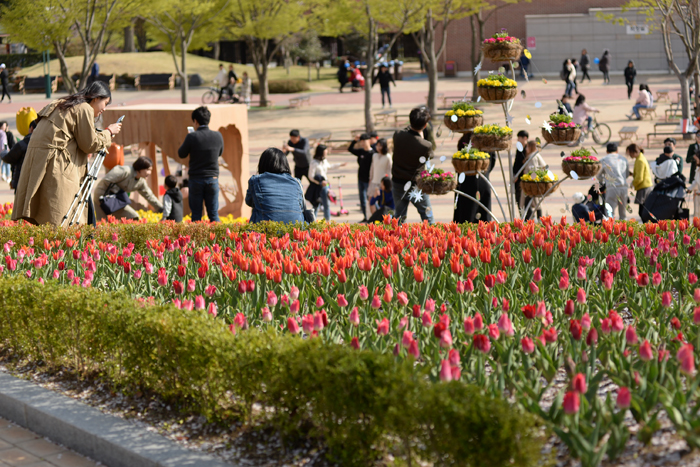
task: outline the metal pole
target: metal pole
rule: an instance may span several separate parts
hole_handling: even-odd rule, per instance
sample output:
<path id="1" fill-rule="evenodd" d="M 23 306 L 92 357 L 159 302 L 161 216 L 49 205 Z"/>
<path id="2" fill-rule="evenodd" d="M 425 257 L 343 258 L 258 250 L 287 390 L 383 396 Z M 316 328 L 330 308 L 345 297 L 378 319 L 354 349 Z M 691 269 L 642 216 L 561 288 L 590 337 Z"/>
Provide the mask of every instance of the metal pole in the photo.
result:
<path id="1" fill-rule="evenodd" d="M 454 192 L 457 194 L 473 201 L 483 208 L 485 210 L 486 210 L 489 215 L 492 216 L 497 223 L 501 223 L 500 222 L 496 216 L 492 213 L 492 211 L 485 206 L 478 200 L 470 195 L 467 194 L 455 189 Z"/>
<path id="2" fill-rule="evenodd" d="M 506 197 L 508 201 L 508 204 L 509 212 L 513 213 L 513 209 L 512 207 L 509 193 L 508 186 L 506 183 L 506 179 L 504 170 L 500 154 L 500 151 L 496 151 L 496 152 L 498 159 L 504 182 L 504 188 L 506 192 Z M 511 221 L 513 220 L 513 216 L 511 214 Z"/>
<path id="3" fill-rule="evenodd" d="M 476 176 L 481 176 L 487 183 L 495 196 L 500 208 L 503 215 L 504 219 L 507 219 L 507 217 L 504 210 L 499 196 L 495 190 L 494 186 L 493 186 L 488 178 L 489 177 L 484 176 L 483 173 L 478 172 Z"/>

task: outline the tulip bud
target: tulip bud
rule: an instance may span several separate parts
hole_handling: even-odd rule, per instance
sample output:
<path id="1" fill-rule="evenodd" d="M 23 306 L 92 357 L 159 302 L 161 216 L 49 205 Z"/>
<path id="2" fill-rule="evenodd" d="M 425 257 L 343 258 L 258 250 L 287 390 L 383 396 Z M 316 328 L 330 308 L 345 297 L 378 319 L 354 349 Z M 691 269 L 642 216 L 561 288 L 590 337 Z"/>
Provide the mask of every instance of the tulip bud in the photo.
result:
<path id="1" fill-rule="evenodd" d="M 318 296 L 315 304 L 317 308 L 322 308 L 325 303 L 322 297 L 320 296 Z"/>
<path id="2" fill-rule="evenodd" d="M 566 302 L 564 311 L 565 315 L 570 316 L 574 315 L 575 307 L 573 300 L 570 299 Z"/>
<path id="3" fill-rule="evenodd" d="M 525 337 L 521 339 L 521 343 L 522 349 L 524 353 L 529 354 L 533 353 L 535 348 L 534 343 L 532 339 L 528 337 Z"/>
<path id="4" fill-rule="evenodd" d="M 361 300 L 367 300 L 369 296 L 369 292 L 366 286 L 362 285 L 359 288 L 359 295 Z"/>
<path id="5" fill-rule="evenodd" d="M 626 409 L 630 407 L 631 401 L 631 394 L 630 390 L 626 387 L 620 387 L 618 390 L 616 402 L 618 408 L 622 409 Z"/>
<path id="6" fill-rule="evenodd" d="M 475 332 L 474 320 L 470 317 L 466 317 L 464 321 L 464 329 L 466 334 L 471 335 Z"/>
<path id="7" fill-rule="evenodd" d="M 565 394 L 563 402 L 563 406 L 565 413 L 570 414 L 574 414 L 578 412 L 580 407 L 580 403 L 579 394 L 573 391 L 570 391 Z"/>
<path id="8" fill-rule="evenodd" d="M 337 299 L 337 303 L 339 307 L 344 307 L 348 306 L 348 303 L 344 295 L 342 294 L 338 294 Z"/>
<path id="9" fill-rule="evenodd" d="M 263 307 L 261 311 L 263 321 L 268 322 L 272 321 L 273 317 L 271 312 L 270 311 L 267 307 Z"/>
<path id="10" fill-rule="evenodd" d="M 536 268 L 533 273 L 533 280 L 534 282 L 538 282 L 542 280 L 542 277 L 540 268 Z"/>
<path id="11" fill-rule="evenodd" d="M 291 334 L 298 334 L 299 332 L 299 326 L 297 322 L 294 318 L 290 317 L 289 317 L 287 321 L 287 325 L 288 329 Z"/>
<path id="12" fill-rule="evenodd" d="M 418 346 L 418 342 L 416 340 L 412 340 L 409 347 L 408 352 L 408 354 L 413 356 L 414 358 L 418 359 L 420 356 L 420 351 Z"/>
<path id="13" fill-rule="evenodd" d="M 530 282 L 529 286 L 531 294 L 536 294 L 539 292 L 539 288 L 538 287 L 534 282 Z"/>
<path id="14" fill-rule="evenodd" d="M 355 326 L 358 326 L 360 322 L 359 318 L 359 314 L 358 307 L 354 307 L 351 312 L 349 316 L 349 322 Z"/>
<path id="15" fill-rule="evenodd" d="M 572 386 L 573 390 L 581 394 L 585 394 L 587 387 L 585 377 L 581 372 L 575 375 L 572 381 Z"/>
<path id="16" fill-rule="evenodd" d="M 639 355 L 641 360 L 645 361 L 649 361 L 653 359 L 653 351 L 650 344 L 648 340 L 646 340 L 640 345 L 639 350 Z"/>
<path id="17" fill-rule="evenodd" d="M 441 369 L 439 373 L 440 380 L 444 382 L 447 382 L 452 381 L 452 373 L 450 364 L 448 360 L 442 360 L 441 363 Z"/>
<path id="18" fill-rule="evenodd" d="M 577 292 L 577 296 L 576 298 L 577 302 L 581 304 L 585 304 L 587 300 L 586 297 L 586 293 L 584 289 L 583 288 L 579 288 Z"/>

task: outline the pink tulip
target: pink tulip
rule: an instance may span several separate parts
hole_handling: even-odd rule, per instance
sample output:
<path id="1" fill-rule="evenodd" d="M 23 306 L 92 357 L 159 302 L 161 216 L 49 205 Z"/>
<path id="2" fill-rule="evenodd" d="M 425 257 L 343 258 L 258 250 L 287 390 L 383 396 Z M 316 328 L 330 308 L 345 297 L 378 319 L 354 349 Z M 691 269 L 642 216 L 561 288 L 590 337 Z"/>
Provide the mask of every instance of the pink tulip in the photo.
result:
<path id="1" fill-rule="evenodd" d="M 700 303 L 700 289 L 695 289 L 693 295 L 693 299 L 696 303 Z"/>
<path id="2" fill-rule="evenodd" d="M 409 316 L 405 316 L 400 319 L 398 328 L 399 330 L 407 326 L 409 318 L 407 317 Z"/>
<path id="3" fill-rule="evenodd" d="M 662 293 L 662 307 L 667 308 L 671 307 L 673 300 L 672 294 L 667 291 Z"/>
<path id="4" fill-rule="evenodd" d="M 508 313 L 503 313 L 500 317 L 498 321 L 498 329 L 502 332 L 507 336 L 510 337 L 514 336 L 514 329 L 512 323 L 507 314 Z"/>
<path id="5" fill-rule="evenodd" d="M 649 361 L 653 359 L 653 351 L 651 346 L 648 340 L 646 340 L 640 345 L 639 350 L 639 355 L 641 360 L 645 361 Z"/>
<path id="6" fill-rule="evenodd" d="M 581 304 L 585 304 L 587 300 L 586 297 L 586 293 L 584 289 L 583 288 L 579 288 L 577 292 L 577 296 L 576 298 L 577 302 Z"/>
<path id="7" fill-rule="evenodd" d="M 314 320 L 313 315 L 309 314 L 302 317 L 302 328 L 305 334 L 311 334 L 314 330 Z"/>
<path id="8" fill-rule="evenodd" d="M 547 312 L 546 307 L 546 305 L 544 301 L 540 301 L 537 303 L 536 316 L 536 317 L 540 318 L 544 318 L 545 317 Z"/>
<path id="9" fill-rule="evenodd" d="M 652 277 L 652 285 L 656 287 L 657 286 L 661 284 L 662 279 L 661 275 L 657 272 L 655 272 Z"/>
<path id="10" fill-rule="evenodd" d="M 274 307 L 278 302 L 278 298 L 274 291 L 270 291 L 268 292 L 267 301 L 267 305 L 271 307 Z"/>
<path id="11" fill-rule="evenodd" d="M 570 414 L 575 414 L 579 411 L 580 405 L 580 401 L 578 393 L 574 391 L 570 391 L 565 394 L 563 401 L 563 406 L 565 413 Z"/>
<path id="12" fill-rule="evenodd" d="M 290 312 L 293 314 L 297 314 L 300 310 L 300 303 L 298 299 L 295 299 L 290 305 Z"/>
<path id="13" fill-rule="evenodd" d="M 355 326 L 358 326 L 360 322 L 359 318 L 359 314 L 358 307 L 354 307 L 351 312 L 349 316 L 349 322 Z"/>
<path id="14" fill-rule="evenodd" d="M 212 296 L 214 295 L 217 289 L 216 286 L 212 285 L 208 285 L 205 289 L 205 294 L 211 297 Z"/>
<path id="15" fill-rule="evenodd" d="M 210 302 L 208 306 L 208 314 L 213 315 L 211 316 L 216 317 L 218 313 L 218 312 L 217 306 L 215 302 Z"/>
<path id="16" fill-rule="evenodd" d="M 563 275 L 560 279 L 559 284 L 559 288 L 560 290 L 564 290 L 568 289 L 569 285 L 569 278 L 567 277 L 563 277 Z"/>
<path id="17" fill-rule="evenodd" d="M 475 330 L 479 331 L 483 329 L 484 327 L 483 319 L 480 313 L 477 312 L 474 317 L 474 326 Z"/>
<path id="18" fill-rule="evenodd" d="M 383 318 L 381 321 L 377 320 L 377 334 L 380 335 L 387 335 L 389 332 L 389 322 L 387 318 Z"/>
<path id="19" fill-rule="evenodd" d="M 323 329 L 324 328 L 324 324 L 323 319 L 321 312 L 317 312 L 314 313 L 313 322 L 313 326 L 314 330 L 319 331 Z"/>
<path id="20" fill-rule="evenodd" d="M 609 318 L 605 318 L 601 320 L 601 331 L 605 334 L 609 334 L 612 330 L 612 322 Z"/>
<path id="21" fill-rule="evenodd" d="M 604 269 L 601 273 L 601 278 L 603 285 L 606 290 L 610 290 L 612 287 L 614 279 L 614 275 L 609 272 L 605 270 Z"/>
<path id="22" fill-rule="evenodd" d="M 612 310 L 609 313 L 609 317 L 611 321 L 612 329 L 613 331 L 617 332 L 621 332 L 624 328 L 624 323 L 622 319 L 616 311 Z"/>
<path id="23" fill-rule="evenodd" d="M 572 386 L 573 390 L 581 394 L 585 394 L 587 387 L 585 377 L 581 372 L 575 375 L 572 381 Z"/>
<path id="24" fill-rule="evenodd" d="M 271 311 L 266 307 L 263 307 L 263 309 L 261 311 L 263 321 L 267 322 L 271 322 L 273 318 Z"/>
<path id="25" fill-rule="evenodd" d="M 418 359 L 420 356 L 420 352 L 419 348 L 418 343 L 416 340 L 412 340 L 408 349 L 408 354 L 413 356 L 414 358 Z"/>
<path id="26" fill-rule="evenodd" d="M 296 286 L 292 286 L 290 290 L 289 296 L 292 301 L 297 299 L 299 296 L 299 290 Z"/>
<path id="27" fill-rule="evenodd" d="M 317 308 L 322 308 L 325 303 L 322 297 L 320 296 L 318 296 L 315 304 Z"/>
<path id="28" fill-rule="evenodd" d="M 441 363 L 441 369 L 439 375 L 441 381 L 446 382 L 452 381 L 452 373 L 450 364 L 448 360 L 442 360 Z"/>
<path id="29" fill-rule="evenodd" d="M 694 324 L 699 325 L 700 323 L 700 307 L 695 307 L 693 313 L 693 320 Z"/>
<path id="30" fill-rule="evenodd" d="M 578 266 L 577 275 L 577 279 L 585 281 L 587 278 L 586 268 L 582 266 Z"/>
<path id="31" fill-rule="evenodd" d="M 452 366 L 458 366 L 460 363 L 460 356 L 458 351 L 454 349 L 451 349 L 448 354 L 448 357 L 449 361 Z"/>
<path id="32" fill-rule="evenodd" d="M 570 299 L 566 302 L 564 311 L 565 315 L 570 316 L 574 314 L 575 309 L 575 305 L 573 301 L 573 300 Z"/>
<path id="33" fill-rule="evenodd" d="M 584 330 L 589 330 L 591 327 L 591 319 L 589 314 L 587 313 L 586 313 L 582 316 L 581 321 L 581 325 Z"/>
<path id="34" fill-rule="evenodd" d="M 534 282 L 538 282 L 542 280 L 542 276 L 540 268 L 536 268 L 533 272 L 533 280 Z"/>
<path id="35" fill-rule="evenodd" d="M 597 331 L 595 327 L 592 327 L 588 333 L 586 339 L 586 344 L 590 346 L 596 344 L 598 340 L 598 335 Z"/>
<path id="36" fill-rule="evenodd" d="M 466 334 L 471 335 L 473 334 L 475 330 L 474 321 L 471 317 L 466 317 L 464 321 L 464 329 Z"/>
<path id="37" fill-rule="evenodd" d="M 60 276 L 60 271 L 56 270 L 54 270 L 53 275 L 53 279 L 58 279 Z"/>
<path id="38" fill-rule="evenodd" d="M 535 348 L 535 347 L 534 343 L 532 339 L 528 337 L 523 337 L 521 340 L 521 344 L 523 352 L 527 354 L 530 354 L 534 352 Z"/>
<path id="39" fill-rule="evenodd" d="M 429 312 L 425 310 L 422 316 L 422 323 L 424 327 L 432 327 L 433 324 L 431 316 Z"/>
<path id="40" fill-rule="evenodd" d="M 403 332 L 402 344 L 405 348 L 409 348 L 411 343 L 413 340 L 413 332 L 407 330 Z"/>
<path id="41" fill-rule="evenodd" d="M 194 309 L 194 301 L 192 300 L 183 300 L 182 304 L 182 308 L 190 311 Z"/>
<path id="42" fill-rule="evenodd" d="M 435 302 L 432 298 L 428 298 L 426 301 L 425 306 L 425 310 L 432 313 L 433 312 L 435 311 Z"/>
<path id="43" fill-rule="evenodd" d="M 297 322 L 294 318 L 290 317 L 289 317 L 287 321 L 287 325 L 288 329 L 291 334 L 298 334 L 299 332 L 299 326 Z"/>
<path id="44" fill-rule="evenodd" d="M 539 292 L 539 288 L 538 287 L 534 282 L 530 282 L 529 286 L 531 294 L 536 294 Z"/>
<path id="45" fill-rule="evenodd" d="M 631 403 L 631 394 L 630 390 L 626 387 L 620 387 L 618 390 L 616 402 L 618 408 L 622 409 L 626 409 L 630 407 Z"/>
<path id="46" fill-rule="evenodd" d="M 206 305 L 205 301 L 202 295 L 197 295 L 195 298 L 195 308 L 199 310 L 199 309 L 203 309 L 207 306 Z"/>
<path id="47" fill-rule="evenodd" d="M 501 285 L 505 283 L 507 279 L 507 275 L 504 270 L 499 270 L 496 274 L 496 283 Z"/>
<path id="48" fill-rule="evenodd" d="M 344 295 L 342 294 L 338 294 L 337 299 L 337 303 L 339 307 L 344 307 L 348 306 L 348 303 Z"/>
<path id="49" fill-rule="evenodd" d="M 696 282 L 697 284 L 698 279 L 697 275 L 694 273 L 689 273 L 688 276 L 688 280 L 689 284 L 694 285 Z"/>
<path id="50" fill-rule="evenodd" d="M 474 290 L 474 285 L 472 280 L 468 278 L 465 282 L 464 280 L 464 288 L 465 292 L 473 292 Z"/>
<path id="51" fill-rule="evenodd" d="M 406 292 L 398 292 L 397 295 L 397 299 L 398 303 L 402 306 L 406 306 L 408 303 L 408 298 Z"/>
<path id="52" fill-rule="evenodd" d="M 452 345 L 452 337 L 450 332 L 448 328 L 441 333 L 439 345 L 443 348 L 450 348 Z"/>
<path id="53" fill-rule="evenodd" d="M 462 294 L 466 291 L 465 290 L 464 282 L 460 281 L 457 281 L 456 284 L 456 291 L 458 294 Z"/>
<path id="54" fill-rule="evenodd" d="M 359 295 L 361 300 L 367 300 L 369 296 L 369 292 L 366 286 L 362 285 L 359 288 Z"/>
<path id="55" fill-rule="evenodd" d="M 628 344 L 636 344 L 638 341 L 636 330 L 631 324 L 627 328 L 625 335 L 626 340 Z"/>
<path id="56" fill-rule="evenodd" d="M 489 326 L 488 324 L 488 329 L 489 335 L 491 339 L 495 340 L 499 339 L 500 335 L 500 333 L 497 325 L 495 324 L 490 324 Z"/>
<path id="57" fill-rule="evenodd" d="M 190 279 L 188 280 L 187 291 L 191 293 L 195 291 L 196 287 L 196 283 L 194 279 Z"/>
<path id="58" fill-rule="evenodd" d="M 172 304 L 179 309 L 183 308 L 182 307 L 182 304 L 180 300 L 181 299 L 176 298 L 172 300 Z"/>
<path id="59" fill-rule="evenodd" d="M 378 295 L 374 295 L 374 296 L 371 303 L 371 307 L 375 309 L 379 309 L 381 306 L 381 300 Z"/>
<path id="60" fill-rule="evenodd" d="M 681 346 L 677 354 L 677 358 L 681 364 L 681 369 L 684 373 L 689 374 L 693 374 L 695 369 L 694 356 L 693 352 L 694 348 L 693 345 L 688 343 Z"/>

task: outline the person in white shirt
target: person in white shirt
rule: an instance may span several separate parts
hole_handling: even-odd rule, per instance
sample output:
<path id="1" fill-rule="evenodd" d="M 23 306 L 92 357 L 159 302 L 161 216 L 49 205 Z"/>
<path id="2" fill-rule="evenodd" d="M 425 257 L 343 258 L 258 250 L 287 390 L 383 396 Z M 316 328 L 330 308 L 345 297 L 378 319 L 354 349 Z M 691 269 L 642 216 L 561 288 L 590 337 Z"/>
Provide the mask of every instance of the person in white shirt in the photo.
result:
<path id="1" fill-rule="evenodd" d="M 380 138 L 376 144 L 376 152 L 373 153 L 370 171 L 370 181 L 367 192 L 368 192 L 368 197 L 376 196 L 375 191 L 379 189 L 382 179 L 386 176 L 391 176 L 392 164 L 392 156 L 388 151 L 388 144 L 385 138 Z"/>
<path id="2" fill-rule="evenodd" d="M 600 160 L 602 168 L 598 179 L 606 185 L 606 202 L 612 207 L 613 213 L 617 205 L 620 220 L 626 220 L 628 199 L 628 191 L 627 178 L 629 175 L 629 165 L 627 159 L 618 153 L 618 144 L 612 142 L 607 144 L 607 155 Z"/>
<path id="3" fill-rule="evenodd" d="M 585 129 L 590 130 L 592 122 L 592 113 L 596 113 L 600 111 L 586 103 L 586 98 L 583 94 L 579 94 L 574 107 L 572 121 L 584 127 L 584 122 L 586 122 Z"/>
<path id="4" fill-rule="evenodd" d="M 651 173 L 655 176 L 657 183 L 675 175 L 679 172 L 677 162 L 672 158 L 673 154 L 673 148 L 669 146 L 665 146 L 663 152 L 655 161 L 650 164 Z"/>
<path id="5" fill-rule="evenodd" d="M 346 166 L 347 162 L 343 163 L 331 164 L 327 161 L 328 147 L 320 143 L 316 148 L 315 154 L 310 164 L 308 178 L 311 183 L 307 192 L 313 190 L 319 192 L 320 202 L 311 201 L 314 207 L 314 215 L 317 214 L 319 206 L 323 203 L 324 215 L 325 221 L 330 221 L 330 202 L 328 194 L 329 193 L 328 170 Z M 315 194 L 313 197 L 314 200 L 318 199 Z"/>
<path id="6" fill-rule="evenodd" d="M 220 101 L 224 92 L 228 89 L 229 83 L 229 78 L 228 73 L 225 69 L 223 64 L 219 64 L 219 72 L 215 78 L 215 82 L 219 87 L 219 93 L 218 100 Z"/>

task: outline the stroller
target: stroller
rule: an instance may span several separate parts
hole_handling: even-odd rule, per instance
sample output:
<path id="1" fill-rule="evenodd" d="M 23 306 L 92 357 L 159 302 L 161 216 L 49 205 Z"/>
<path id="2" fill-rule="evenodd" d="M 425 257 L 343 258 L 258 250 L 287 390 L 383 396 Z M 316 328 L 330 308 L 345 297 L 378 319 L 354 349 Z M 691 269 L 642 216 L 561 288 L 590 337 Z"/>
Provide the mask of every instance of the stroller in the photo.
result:
<path id="1" fill-rule="evenodd" d="M 683 219 L 689 219 L 689 210 L 685 205 L 685 178 L 678 174 L 660 181 L 653 190 L 647 197 L 644 203 L 644 208 L 641 215 L 642 222 L 657 222 L 658 220 Z"/>

